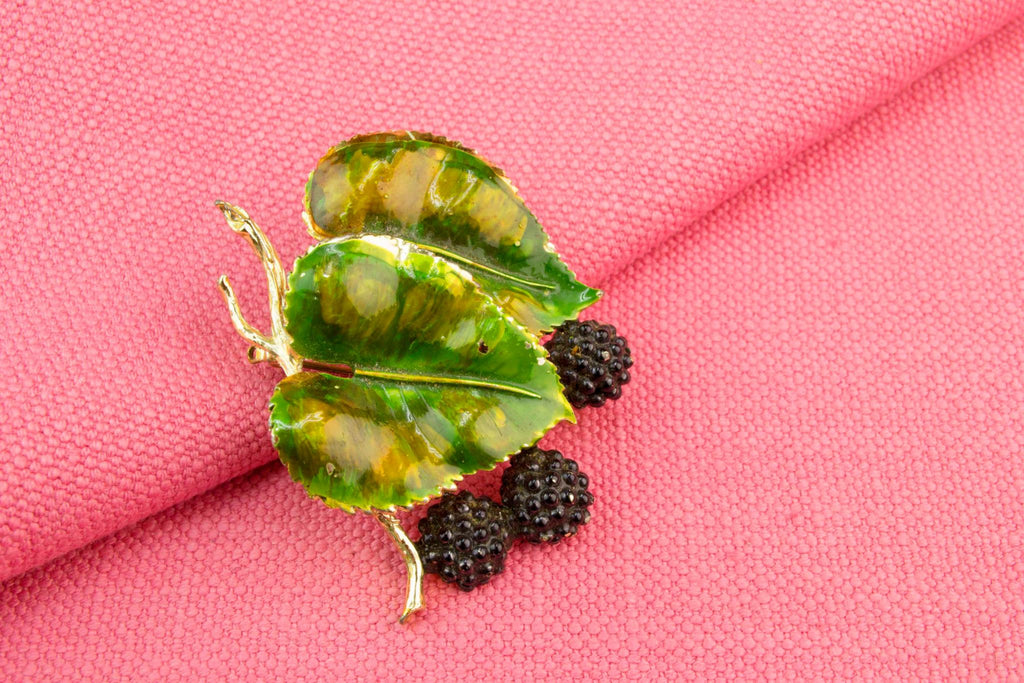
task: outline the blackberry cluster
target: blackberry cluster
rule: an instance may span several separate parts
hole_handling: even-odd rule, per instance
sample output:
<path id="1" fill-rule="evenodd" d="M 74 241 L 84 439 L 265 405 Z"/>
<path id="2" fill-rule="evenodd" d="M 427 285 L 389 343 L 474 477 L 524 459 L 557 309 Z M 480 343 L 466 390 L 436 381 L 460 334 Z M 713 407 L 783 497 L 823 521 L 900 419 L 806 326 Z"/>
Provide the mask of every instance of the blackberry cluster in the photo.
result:
<path id="1" fill-rule="evenodd" d="M 446 493 L 439 502 L 430 508 L 426 516 L 418 523 L 421 536 L 416 545 L 426 572 L 438 574 L 445 583 L 453 583 L 466 592 L 486 583 L 494 576 L 503 571 L 507 552 L 515 537 L 512 515 L 505 507 L 486 497 L 478 498 L 466 491 L 455 494 Z"/>
<path id="2" fill-rule="evenodd" d="M 508 550 L 518 537 L 536 543 L 557 542 L 576 533 L 590 518 L 589 506 L 593 503 L 593 496 L 587 491 L 589 480 L 574 461 L 566 458 L 558 451 L 530 447 L 514 455 L 502 478 L 501 491 L 502 505 L 486 497 L 476 497 L 466 491 L 456 494 L 446 493 L 439 502 L 431 506 L 419 525 L 421 536 L 416 545 L 426 572 L 440 575 L 441 579 L 467 591 L 484 584 L 503 571 Z"/>
<path id="3" fill-rule="evenodd" d="M 549 358 L 556 366 L 567 398 L 574 407 L 601 406 L 608 400 L 618 399 L 621 394 L 621 387 L 630 380 L 629 368 L 634 364 L 626 340 L 617 334 L 615 327 L 592 321 L 568 321 L 556 328 L 554 334 L 545 344 Z"/>
<path id="4" fill-rule="evenodd" d="M 556 542 L 577 532 L 578 528 L 590 519 L 589 507 L 593 501 L 593 496 L 587 490 L 589 482 L 588 477 L 580 472 L 576 462 L 565 458 L 560 452 L 532 447 L 518 453 L 511 458 L 509 468 L 503 473 L 501 491 L 502 502 L 512 511 L 519 536 L 534 543 Z"/>

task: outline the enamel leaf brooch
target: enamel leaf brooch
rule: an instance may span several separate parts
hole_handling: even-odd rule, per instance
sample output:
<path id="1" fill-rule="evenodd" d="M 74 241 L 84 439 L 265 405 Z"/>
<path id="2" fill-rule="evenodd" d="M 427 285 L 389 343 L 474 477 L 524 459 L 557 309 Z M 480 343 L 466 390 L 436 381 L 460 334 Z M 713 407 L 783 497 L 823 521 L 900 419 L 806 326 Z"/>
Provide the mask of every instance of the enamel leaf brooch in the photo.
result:
<path id="1" fill-rule="evenodd" d="M 358 136 L 331 149 L 312 172 L 306 190 L 304 220 L 317 243 L 298 259 L 287 279 L 273 246 L 244 210 L 225 202 L 217 203 L 232 229 L 246 237 L 261 260 L 269 282 L 271 333 L 266 335 L 245 321 L 227 277 L 218 280 L 236 330 L 250 344 L 249 361 L 276 363 L 286 373 L 269 400 L 272 442 L 293 479 L 330 507 L 369 512 L 384 526 L 403 556 L 409 574 L 403 620 L 422 606 L 422 575 L 428 571 L 468 591 L 503 571 L 506 554 L 517 539 L 552 543 L 574 534 L 590 517 L 589 481 L 574 461 L 534 444 L 560 420 L 575 421 L 573 409 L 617 399 L 633 362 L 626 341 L 609 325 L 577 320 L 579 313 L 601 294 L 579 282 L 555 252 L 541 226 L 500 171 L 460 144 L 424 133 L 398 132 Z M 501 503 L 466 492 L 451 494 L 460 479 L 510 459 L 501 483 Z M 438 498 L 419 525 L 421 539 L 411 541 L 394 511 Z"/>

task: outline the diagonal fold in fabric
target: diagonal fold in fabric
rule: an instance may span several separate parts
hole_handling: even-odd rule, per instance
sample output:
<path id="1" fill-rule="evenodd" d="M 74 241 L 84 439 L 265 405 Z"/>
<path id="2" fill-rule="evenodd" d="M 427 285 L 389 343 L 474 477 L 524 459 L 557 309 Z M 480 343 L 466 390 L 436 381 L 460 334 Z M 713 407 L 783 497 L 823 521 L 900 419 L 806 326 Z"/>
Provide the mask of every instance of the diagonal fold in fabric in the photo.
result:
<path id="1" fill-rule="evenodd" d="M 4 69 L 0 70 L 0 213 L 5 337 L 0 350 L 9 385 L 0 441 L 0 579 L 14 575 L 274 459 L 266 432 L 266 400 L 277 377 L 248 367 L 212 283 L 220 272 L 232 274 L 244 304 L 259 321 L 263 291 L 256 263 L 222 225 L 210 200 L 223 195 L 245 206 L 264 224 L 287 262 L 307 246 L 298 218 L 303 178 L 323 150 L 349 133 L 409 126 L 444 133 L 479 149 L 509 173 L 582 280 L 598 285 L 724 200 L 1024 12 L 1024 1 L 721 3 L 633 3 L 609 16 L 605 2 L 532 6 L 531 11 L 467 4 L 396 12 L 385 4 L 339 7 L 333 15 L 311 15 L 297 2 L 281 3 L 266 16 L 218 3 L 199 3 L 185 16 L 157 7 L 125 13 L 87 3 L 17 8 L 0 19 Z M 351 26 L 364 26 L 364 40 L 349 40 Z M 223 26 L 238 27 L 237 39 L 224 40 Z"/>
<path id="2" fill-rule="evenodd" d="M 577 536 L 554 547 L 518 544 L 500 578 L 468 594 L 431 579 L 426 587 L 427 610 L 400 627 L 393 612 L 402 596 L 401 562 L 371 517 L 342 515 L 302 496 L 279 465 L 270 464 L 3 583 L 0 594 L 0 680 L 322 680 L 325 672 L 343 671 L 346 680 L 488 681 L 883 680 L 1020 680 L 1024 675 L 1024 438 L 1024 230 L 1024 22 L 1019 20 L 750 187 L 625 269 L 609 286 L 596 314 L 624 325 L 641 363 L 621 402 L 581 414 L 579 423 L 547 441 L 581 463 L 595 493 L 594 518 Z M 494 470 L 466 482 L 473 492 L 494 496 L 502 473 Z"/>

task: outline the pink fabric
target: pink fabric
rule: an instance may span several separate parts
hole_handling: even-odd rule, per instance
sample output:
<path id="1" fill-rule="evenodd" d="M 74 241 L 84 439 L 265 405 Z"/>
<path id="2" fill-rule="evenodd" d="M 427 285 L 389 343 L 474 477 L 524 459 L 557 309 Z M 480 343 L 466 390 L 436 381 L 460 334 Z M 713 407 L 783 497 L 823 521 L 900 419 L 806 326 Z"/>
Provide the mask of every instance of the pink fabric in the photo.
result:
<path id="1" fill-rule="evenodd" d="M 277 4 L 260 10 L 202 9 L 193 14 L 20 6 L 0 19 L 3 145 L 0 155 L 5 340 L 0 349 L 11 387 L 0 432 L 0 574 L 12 576 L 273 459 L 263 423 L 274 372 L 249 369 L 212 285 L 216 273 L 231 273 L 250 316 L 265 309 L 261 276 L 248 250 L 222 225 L 208 200 L 222 195 L 251 209 L 288 260 L 308 244 L 296 219 L 304 174 L 327 145 L 350 133 L 402 125 L 462 137 L 507 169 L 576 271 L 608 292 L 594 314 L 617 325 L 631 338 L 639 369 L 623 400 L 547 437 L 591 473 L 598 501 L 593 521 L 579 537 L 558 547 L 516 549 L 501 579 L 467 596 L 428 581 L 429 611 L 405 629 L 392 623 L 403 589 L 399 560 L 375 524 L 315 505 L 273 464 L 4 583 L 0 596 L 0 671 L 9 679 L 227 676 L 380 680 L 408 665 L 427 681 L 462 671 L 474 679 L 675 679 L 682 676 L 1022 676 L 1024 417 L 1022 275 L 1024 188 L 1024 25 L 1016 23 L 936 72 L 910 84 L 1022 12 L 1021 2 L 633 5 L 610 17 L 602 6 L 492 8 L 470 3 L 450 17 L 430 8 L 347 7 L 326 15 Z M 494 472 L 469 481 L 475 491 L 495 491 Z M 794 160 L 795 153 L 832 133 L 834 138 Z M 840 132 L 870 106 L 896 98 Z"/>
<path id="2" fill-rule="evenodd" d="M 567 259 L 585 280 L 601 285 L 609 276 L 747 183 L 1020 13 L 1024 0 L 971 0 L 763 4 L 694 2 L 630 3 L 610 14 L 605 2 L 491 7 L 470 1 L 460 8 L 370 3 L 309 12 L 302 3 L 273 3 L 262 10 L 216 2 L 182 13 L 161 2 L 144 11 L 117 10 L 102 2 L 20 7 L 3 15 L 3 196 L 5 294 L 1 318 L 11 323 L 0 353 L 12 386 L 32 386 L 33 400 L 10 401 L 0 438 L 8 457 L 0 462 L 0 577 L 7 577 L 174 504 L 275 457 L 265 434 L 265 401 L 277 377 L 248 367 L 212 283 L 221 272 L 231 274 L 250 317 L 265 320 L 263 277 L 247 247 L 225 227 L 211 200 L 224 197 L 244 205 L 265 227 L 288 263 L 309 244 L 298 217 L 305 176 L 328 146 L 353 133 L 402 126 L 437 131 L 479 148 L 511 174 Z"/>

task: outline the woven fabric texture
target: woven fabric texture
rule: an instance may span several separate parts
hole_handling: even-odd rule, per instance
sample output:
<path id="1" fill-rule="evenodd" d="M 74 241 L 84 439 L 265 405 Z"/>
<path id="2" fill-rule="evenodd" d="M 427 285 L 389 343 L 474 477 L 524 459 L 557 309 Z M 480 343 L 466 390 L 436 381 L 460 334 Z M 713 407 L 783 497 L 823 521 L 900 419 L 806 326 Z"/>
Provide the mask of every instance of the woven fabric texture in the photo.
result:
<path id="1" fill-rule="evenodd" d="M 324 17 L 281 3 L 255 9 L 148 10 L 144 21 L 127 9 L 19 5 L 0 19 L 3 53 L 1 192 L 5 338 L 0 349 L 12 386 L 0 435 L 0 604 L 0 679 L 248 679 L 436 679 L 675 680 L 685 677 L 1018 677 L 1024 674 L 1024 495 L 1024 310 L 1024 114 L 1024 29 L 1016 3 L 633 4 L 609 15 L 605 5 L 466 7 L 453 18 L 429 8 L 346 7 Z M 276 463 L 239 476 L 274 457 L 264 427 L 273 371 L 248 368 L 212 284 L 217 273 L 231 273 L 248 312 L 264 310 L 262 275 L 207 201 L 221 195 L 248 206 L 289 261 L 308 243 L 296 219 L 303 175 L 338 134 L 401 126 L 438 130 L 484 150 L 511 174 L 577 273 L 607 290 L 593 314 L 628 334 L 639 366 L 621 401 L 555 430 L 544 442 L 579 460 L 594 482 L 594 521 L 559 547 L 517 547 L 505 576 L 468 595 L 428 580 L 428 611 L 404 628 L 395 624 L 404 571 L 386 537 L 369 518 L 332 512 L 309 500 Z M 473 477 L 468 488 L 494 494 L 500 471 Z"/>
<path id="2" fill-rule="evenodd" d="M 265 283 L 251 253 L 224 225 L 211 200 L 225 197 L 251 210 L 288 263 L 310 243 L 298 220 L 303 184 L 315 161 L 330 145 L 355 132 L 407 127 L 439 132 L 479 148 L 510 173 L 566 258 L 585 280 L 601 286 L 608 276 L 767 170 L 1005 23 L 1024 7 L 1022 0 L 751 3 L 743 2 L 525 3 L 520 5 L 352 3 L 313 13 L 299 3 L 154 3 L 144 6 L 101 3 L 17 4 L 1 17 L 3 135 L 0 194 L 4 286 L 0 315 L 9 324 L 0 352 L 11 386 L 32 386 L 32 399 L 9 401 L 0 439 L 0 577 L 11 576 L 275 458 L 266 436 L 264 407 L 276 373 L 255 371 L 239 360 L 245 348 L 231 328 L 213 284 L 219 273 L 230 273 L 250 319 L 265 322 Z"/>

